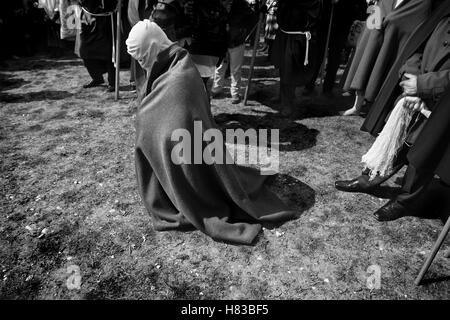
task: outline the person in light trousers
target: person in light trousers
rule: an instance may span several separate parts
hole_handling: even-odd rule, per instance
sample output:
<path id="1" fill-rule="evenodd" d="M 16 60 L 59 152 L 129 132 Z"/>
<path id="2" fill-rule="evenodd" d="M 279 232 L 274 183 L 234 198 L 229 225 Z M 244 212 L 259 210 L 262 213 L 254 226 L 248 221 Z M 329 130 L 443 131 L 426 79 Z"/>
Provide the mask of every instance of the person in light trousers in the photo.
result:
<path id="1" fill-rule="evenodd" d="M 225 82 L 227 68 L 230 67 L 231 84 L 230 89 L 233 104 L 238 104 L 241 100 L 240 92 L 241 80 L 241 70 L 244 59 L 245 43 L 245 39 L 248 32 L 257 21 L 257 16 L 245 0 L 225 0 L 223 2 L 229 13 L 228 48 L 226 56 L 222 61 L 215 71 L 213 87 L 211 91 L 213 98 L 216 98 L 223 93 L 223 89 Z"/>

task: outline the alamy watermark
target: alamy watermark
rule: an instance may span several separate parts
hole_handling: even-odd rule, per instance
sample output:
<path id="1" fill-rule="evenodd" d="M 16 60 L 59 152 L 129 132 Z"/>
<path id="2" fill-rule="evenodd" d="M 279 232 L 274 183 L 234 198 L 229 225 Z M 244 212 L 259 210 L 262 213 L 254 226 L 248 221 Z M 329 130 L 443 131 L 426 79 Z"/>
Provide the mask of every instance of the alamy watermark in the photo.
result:
<path id="1" fill-rule="evenodd" d="M 374 4 L 369 6 L 368 5 L 367 12 L 369 16 L 366 21 L 366 25 L 368 29 L 380 29 L 382 24 L 381 12 L 381 8 L 378 5 Z"/>
<path id="2" fill-rule="evenodd" d="M 202 121 L 194 121 L 193 136 L 189 130 L 181 128 L 173 131 L 171 135 L 171 141 L 177 142 L 172 149 L 171 154 L 171 159 L 173 163 L 177 165 L 188 164 L 207 164 L 205 165 L 220 164 L 258 165 L 262 175 L 272 175 L 279 172 L 279 129 L 261 129 L 257 130 L 252 128 L 246 130 L 240 129 L 225 129 L 225 136 L 219 129 L 211 128 L 204 131 Z"/>
<path id="3" fill-rule="evenodd" d="M 381 267 L 378 265 L 372 265 L 368 267 L 366 273 L 367 271 L 368 276 L 366 280 L 366 285 L 369 290 L 380 289 L 381 287 Z"/>

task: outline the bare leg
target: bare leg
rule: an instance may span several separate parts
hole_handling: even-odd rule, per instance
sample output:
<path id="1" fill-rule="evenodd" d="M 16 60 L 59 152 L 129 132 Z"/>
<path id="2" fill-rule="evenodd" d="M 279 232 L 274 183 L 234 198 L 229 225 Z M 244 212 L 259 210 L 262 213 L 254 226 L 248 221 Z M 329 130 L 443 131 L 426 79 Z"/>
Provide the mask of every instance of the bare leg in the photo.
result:
<path id="1" fill-rule="evenodd" d="M 355 101 L 353 107 L 347 110 L 343 113 L 343 116 L 350 116 L 359 115 L 362 107 L 364 103 L 364 97 L 362 91 L 357 91 L 356 94 Z"/>

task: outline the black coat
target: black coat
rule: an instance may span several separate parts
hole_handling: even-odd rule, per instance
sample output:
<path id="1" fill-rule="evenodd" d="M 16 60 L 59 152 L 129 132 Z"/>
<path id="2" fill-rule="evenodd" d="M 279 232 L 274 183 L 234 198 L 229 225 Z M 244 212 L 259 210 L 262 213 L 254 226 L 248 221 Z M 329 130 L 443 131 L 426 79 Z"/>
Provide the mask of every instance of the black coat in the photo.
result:
<path id="1" fill-rule="evenodd" d="M 225 8 L 222 4 L 220 0 L 195 0 L 193 14 L 188 17 L 189 22 L 192 28 L 192 43 L 186 48 L 190 54 L 215 56 L 220 58 L 224 56 L 227 50 L 227 45 L 228 35 L 227 30 L 228 14 Z"/>
<path id="2" fill-rule="evenodd" d="M 273 46 L 273 50 L 271 58 L 272 62 L 280 71 L 280 82 L 289 85 L 301 86 L 311 81 L 320 62 L 317 31 L 322 11 L 322 0 L 282 0 L 278 1 L 277 20 L 279 27 Z M 282 31 L 293 32 L 299 31 L 304 32 L 308 31 L 312 34 L 309 44 L 308 64 L 304 65 L 307 41 L 305 35 L 299 34 L 291 35 Z"/>
<path id="3" fill-rule="evenodd" d="M 253 11 L 249 5 L 246 0 L 234 0 L 232 4 L 229 16 L 228 48 L 233 48 L 238 46 L 244 44 L 247 35 L 252 28 L 258 21 L 258 15 Z"/>
<path id="4" fill-rule="evenodd" d="M 450 1 L 444 1 L 440 7 L 435 9 L 428 20 L 418 26 L 406 43 L 389 72 L 376 99 L 369 112 L 360 130 L 367 131 L 376 137 L 383 128 L 387 117 L 394 106 L 395 101 L 401 93 L 399 85 L 400 75 L 400 71 L 404 68 L 406 63 L 415 53 L 419 52 L 435 29 L 444 17 L 450 14 Z M 432 58 L 430 61 L 421 63 L 435 68 L 432 70 L 438 70 L 438 68 L 444 67 L 442 64 L 438 63 L 433 66 Z M 444 46 L 442 41 L 436 45 Z M 448 60 L 445 55 L 440 58 Z M 447 47 L 442 47 L 446 50 L 450 49 Z M 424 79 L 428 77 L 425 74 Z"/>
<path id="5" fill-rule="evenodd" d="M 97 16 L 91 15 L 82 10 L 80 20 L 81 18 L 80 49 L 80 57 L 83 59 L 94 59 L 112 61 L 113 32 L 111 20 L 111 16 Z M 100 14 L 105 12 L 114 11 L 113 1 L 105 1 L 105 8 L 101 7 L 101 1 L 95 0 L 84 0 L 79 3 L 89 12 L 95 14 Z"/>
<path id="6" fill-rule="evenodd" d="M 417 171 L 422 173 L 437 174 L 445 183 L 450 184 L 450 89 L 447 89 L 446 93 L 442 95 L 438 102 L 435 104 L 434 109 L 424 128 L 408 154 L 409 163 L 415 167 Z"/>

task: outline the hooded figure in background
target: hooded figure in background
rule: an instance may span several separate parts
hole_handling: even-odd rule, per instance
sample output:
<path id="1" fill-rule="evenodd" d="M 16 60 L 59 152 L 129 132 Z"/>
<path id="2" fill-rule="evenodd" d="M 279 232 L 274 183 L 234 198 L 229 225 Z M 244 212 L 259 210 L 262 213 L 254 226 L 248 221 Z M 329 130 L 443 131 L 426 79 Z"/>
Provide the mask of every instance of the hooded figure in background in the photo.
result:
<path id="1" fill-rule="evenodd" d="M 113 62 L 112 50 L 113 46 L 113 33 L 111 16 L 106 13 L 114 11 L 116 3 L 112 0 L 104 3 L 106 7 L 103 7 L 103 2 L 99 0 L 80 0 L 80 4 L 83 8 L 80 19 L 81 21 L 80 46 L 79 52 L 81 57 L 88 72 L 92 79 L 89 83 L 82 86 L 88 88 L 100 86 L 104 83 L 103 73 L 108 73 L 108 91 L 111 92 L 115 91 L 115 68 Z"/>
<path id="2" fill-rule="evenodd" d="M 147 95 L 143 100 L 136 116 L 136 139 L 135 154 L 137 180 L 140 193 L 146 208 L 152 215 L 155 229 L 159 231 L 184 229 L 194 227 L 217 240 L 243 244 L 251 244 L 261 229 L 261 222 L 280 222 L 294 218 L 296 213 L 289 210 L 286 206 L 264 183 L 267 177 L 260 175 L 257 170 L 232 164 L 207 164 L 205 160 L 199 162 L 191 160 L 197 155 L 196 136 L 217 127 L 211 115 L 208 96 L 199 73 L 186 50 L 169 40 L 165 34 L 155 23 L 145 20 L 134 25 L 126 42 L 130 55 L 139 62 L 148 74 Z M 174 139 L 173 134 L 180 131 L 184 133 L 183 142 L 188 141 L 186 153 L 177 153 L 174 157 L 174 151 L 180 140 L 180 135 Z M 220 148 L 216 152 L 229 156 L 222 141 Z M 205 142 L 201 140 L 201 155 L 204 155 Z"/>
<path id="3" fill-rule="evenodd" d="M 271 59 L 274 66 L 280 70 L 280 91 L 282 107 L 281 113 L 285 116 L 290 116 L 294 112 L 295 92 L 296 87 L 303 86 L 311 81 L 319 62 L 317 29 L 322 9 L 322 0 L 278 0 L 277 20 L 279 28 L 276 37 L 274 41 Z"/>

